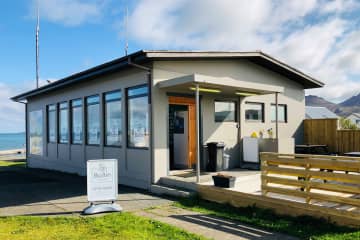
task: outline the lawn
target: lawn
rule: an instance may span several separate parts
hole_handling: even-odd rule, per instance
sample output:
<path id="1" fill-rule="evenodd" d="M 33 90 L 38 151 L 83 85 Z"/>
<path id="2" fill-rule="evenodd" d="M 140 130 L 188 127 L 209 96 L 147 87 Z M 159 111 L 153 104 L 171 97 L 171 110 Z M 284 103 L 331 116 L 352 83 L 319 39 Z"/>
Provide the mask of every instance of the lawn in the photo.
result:
<path id="1" fill-rule="evenodd" d="M 360 239 L 360 229 L 356 229 L 337 226 L 324 220 L 321 220 L 306 216 L 296 217 L 276 215 L 272 210 L 266 210 L 254 207 L 236 208 L 229 205 L 226 205 L 214 203 L 197 198 L 191 198 L 189 199 L 183 199 L 178 202 L 174 203 L 176 206 L 203 213 L 239 221 L 251 225 L 260 227 L 267 230 L 279 232 L 298 237 L 302 239 L 321 240 L 349 240 Z"/>
<path id="2" fill-rule="evenodd" d="M 22 161 L 8 161 L 10 160 L 2 161 L 0 159 L 0 167 L 25 167 L 26 165 L 26 163 Z"/>
<path id="3" fill-rule="evenodd" d="M 104 240 L 111 239 L 119 239 L 123 240 L 138 239 L 151 240 L 174 239 L 184 240 L 193 239 L 205 240 L 205 238 L 187 232 L 176 227 L 146 218 L 135 216 L 130 213 L 116 213 L 98 217 L 0 217 L 0 240 L 6 240 L 11 239 L 22 240 L 37 239 L 35 240 L 50 239 L 85 239 L 100 239 Z"/>

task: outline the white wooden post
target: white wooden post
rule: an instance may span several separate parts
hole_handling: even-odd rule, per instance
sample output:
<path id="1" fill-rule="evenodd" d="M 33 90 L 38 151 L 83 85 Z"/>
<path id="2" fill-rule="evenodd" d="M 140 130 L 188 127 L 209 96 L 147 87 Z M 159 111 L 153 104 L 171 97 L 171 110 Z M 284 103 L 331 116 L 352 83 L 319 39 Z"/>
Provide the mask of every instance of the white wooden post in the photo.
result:
<path id="1" fill-rule="evenodd" d="M 275 136 L 278 141 L 278 135 L 279 137 L 278 132 L 278 92 L 276 92 L 275 95 L 275 116 L 276 114 L 275 119 L 276 123 L 275 130 Z"/>

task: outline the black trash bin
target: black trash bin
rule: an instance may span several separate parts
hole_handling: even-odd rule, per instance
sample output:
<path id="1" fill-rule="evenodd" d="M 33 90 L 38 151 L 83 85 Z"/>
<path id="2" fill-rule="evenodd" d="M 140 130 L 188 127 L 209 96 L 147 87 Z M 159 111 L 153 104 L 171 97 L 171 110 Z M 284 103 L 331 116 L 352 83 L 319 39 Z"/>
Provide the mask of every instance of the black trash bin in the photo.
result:
<path id="1" fill-rule="evenodd" d="M 208 144 L 207 142 L 208 157 L 208 161 L 207 165 L 206 170 L 210 172 L 222 171 L 223 169 L 223 161 L 224 149 L 224 145 L 223 143 L 213 142 L 209 142 Z"/>

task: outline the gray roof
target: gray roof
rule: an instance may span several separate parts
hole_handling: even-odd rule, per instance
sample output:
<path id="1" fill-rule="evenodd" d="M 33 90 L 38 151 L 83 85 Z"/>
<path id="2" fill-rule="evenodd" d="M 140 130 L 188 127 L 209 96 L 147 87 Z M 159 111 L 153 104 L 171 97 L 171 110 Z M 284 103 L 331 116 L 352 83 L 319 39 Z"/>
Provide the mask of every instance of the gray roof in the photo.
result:
<path id="1" fill-rule="evenodd" d="M 347 118 L 353 115 L 355 117 L 360 119 L 360 113 L 353 113 L 349 114 L 346 118 Z"/>
<path id="2" fill-rule="evenodd" d="M 322 107 L 306 106 L 306 119 L 335 119 L 340 117 L 338 116 L 327 108 L 326 107 Z"/>
<path id="3" fill-rule="evenodd" d="M 159 50 L 142 50 L 131 54 L 97 66 L 61 79 L 52 83 L 46 85 L 18 95 L 10 98 L 15 101 L 21 101 L 31 97 L 61 88 L 67 85 L 97 77 L 117 71 L 125 68 L 132 67 L 129 63 L 129 60 L 134 63 L 141 64 L 156 60 L 160 61 L 165 60 L 175 60 L 222 59 L 245 59 L 270 70 L 275 72 L 301 84 L 306 89 L 323 87 L 324 83 L 272 57 L 271 56 L 260 51 L 250 52 L 220 51 L 181 51 Z"/>

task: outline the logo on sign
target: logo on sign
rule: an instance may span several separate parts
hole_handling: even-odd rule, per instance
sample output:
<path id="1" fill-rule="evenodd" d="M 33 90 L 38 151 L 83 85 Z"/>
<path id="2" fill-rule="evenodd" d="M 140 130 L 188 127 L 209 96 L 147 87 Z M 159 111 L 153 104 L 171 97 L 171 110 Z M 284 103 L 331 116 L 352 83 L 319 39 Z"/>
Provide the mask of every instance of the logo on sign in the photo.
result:
<path id="1" fill-rule="evenodd" d="M 112 173 L 109 168 L 107 168 L 105 164 L 99 164 L 98 167 L 95 167 L 91 169 L 92 176 L 94 181 L 98 182 L 111 181 L 112 179 Z"/>

